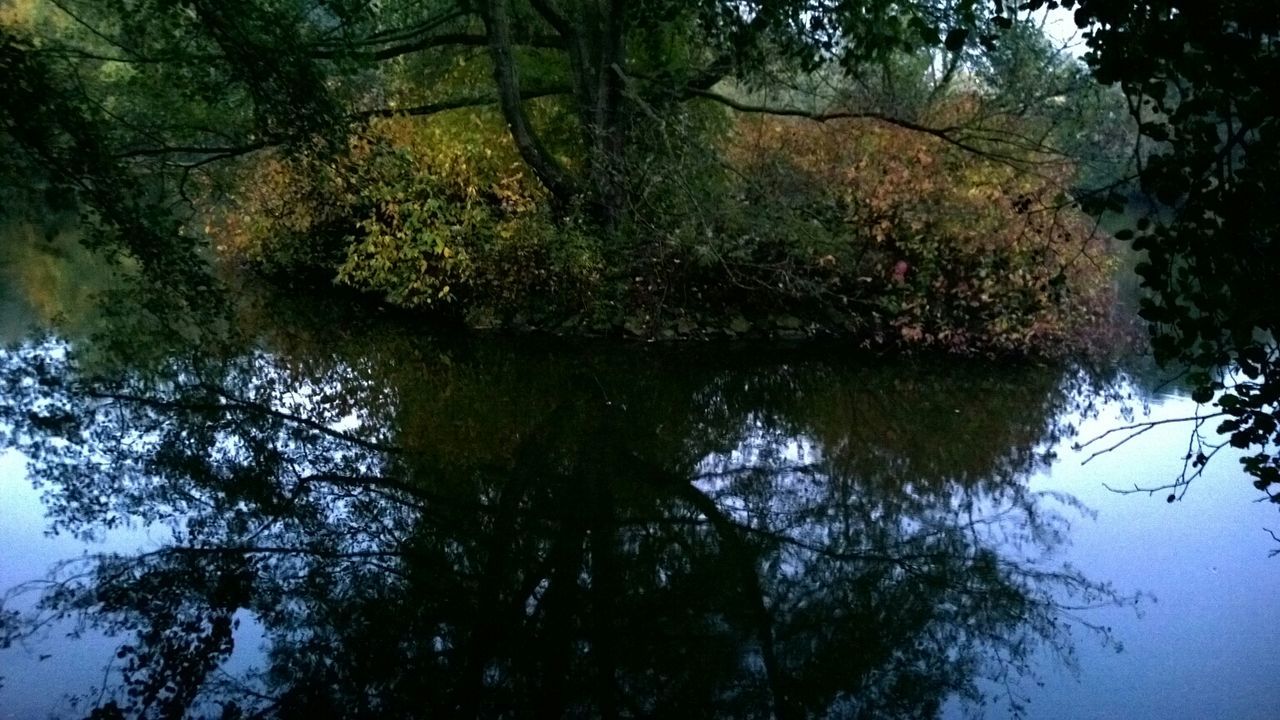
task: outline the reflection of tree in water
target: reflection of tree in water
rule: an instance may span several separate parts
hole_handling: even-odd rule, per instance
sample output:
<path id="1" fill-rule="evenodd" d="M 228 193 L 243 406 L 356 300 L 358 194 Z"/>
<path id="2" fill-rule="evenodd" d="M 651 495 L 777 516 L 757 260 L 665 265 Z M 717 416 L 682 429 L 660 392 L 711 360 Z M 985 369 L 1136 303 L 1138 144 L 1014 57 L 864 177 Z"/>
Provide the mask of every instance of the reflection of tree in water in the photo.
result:
<path id="1" fill-rule="evenodd" d="M 1068 393 L 1052 373 L 937 387 L 871 368 L 850 368 L 810 358 L 734 366 L 721 360 L 638 353 L 572 368 L 550 353 L 515 354 L 483 346 L 439 351 L 341 341 L 186 360 L 182 352 L 143 371 L 86 373 L 57 345 L 32 346 L 7 356 L 5 414 L 60 529 L 87 534 L 132 518 L 171 525 L 172 545 L 146 554 L 95 558 L 59 568 L 44 591 L 39 618 L 74 616 L 123 636 L 119 681 L 106 690 L 94 715 L 159 717 L 498 716 L 914 717 L 935 714 L 947 697 L 1014 688 L 1041 646 L 1067 651 L 1068 608 L 1118 600 L 1110 590 L 1051 564 L 1063 519 L 1020 483 L 1054 433 Z M 233 650 L 236 624 L 246 610 L 263 626 L 269 643 L 256 671 L 233 679 L 217 669 Z"/>

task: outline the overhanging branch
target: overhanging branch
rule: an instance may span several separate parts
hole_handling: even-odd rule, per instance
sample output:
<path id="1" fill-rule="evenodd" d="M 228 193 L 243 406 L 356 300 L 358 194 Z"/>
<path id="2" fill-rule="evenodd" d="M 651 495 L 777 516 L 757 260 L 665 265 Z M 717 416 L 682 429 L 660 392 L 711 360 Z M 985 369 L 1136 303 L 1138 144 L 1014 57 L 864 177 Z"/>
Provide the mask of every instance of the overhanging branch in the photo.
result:
<path id="1" fill-rule="evenodd" d="M 479 107 L 499 104 L 499 98 L 491 95 L 458 98 L 400 108 L 387 107 L 353 113 L 349 118 L 353 121 L 365 120 L 379 117 L 410 116 L 425 116 L 447 111 L 469 107 Z M 522 91 L 520 95 L 521 102 L 544 97 L 568 94 L 572 90 L 567 86 L 556 86 L 542 89 Z"/>
<path id="2" fill-rule="evenodd" d="M 208 159 L 219 160 L 234 158 L 272 147 L 287 144 L 297 136 L 278 136 L 235 146 L 176 145 L 134 149 L 117 154 L 116 159 L 177 156 L 204 156 Z M 387 107 L 364 110 L 349 114 L 346 119 L 353 124 L 373 119 L 401 116 L 421 117 L 458 109 L 499 105 L 499 98 L 491 95 L 477 95 L 403 107 Z M 522 101 L 567 94 L 572 90 L 567 86 L 552 86 L 545 88 L 523 91 L 520 96 Z"/>
<path id="3" fill-rule="evenodd" d="M 307 57 L 311 59 L 328 60 L 345 59 L 366 62 L 380 62 L 429 49 L 444 47 L 487 47 L 488 39 L 484 35 L 461 33 L 451 33 L 427 37 L 403 44 L 391 46 L 374 51 L 358 50 L 346 48 L 321 49 L 308 52 Z M 514 47 L 526 47 L 548 49 L 563 48 L 563 42 L 558 38 L 547 36 L 538 36 L 527 40 L 514 42 Z"/>
<path id="4" fill-rule="evenodd" d="M 875 111 L 844 111 L 812 112 L 796 108 L 776 107 L 743 102 L 722 94 L 688 85 L 685 89 L 685 96 L 707 99 L 742 113 L 802 118 L 816 122 L 829 122 L 843 120 L 871 120 L 931 136 L 969 153 L 1019 167 L 1024 167 L 1034 163 L 1026 159 L 997 152 L 974 145 L 957 135 L 965 129 L 955 126 L 936 128 Z"/>

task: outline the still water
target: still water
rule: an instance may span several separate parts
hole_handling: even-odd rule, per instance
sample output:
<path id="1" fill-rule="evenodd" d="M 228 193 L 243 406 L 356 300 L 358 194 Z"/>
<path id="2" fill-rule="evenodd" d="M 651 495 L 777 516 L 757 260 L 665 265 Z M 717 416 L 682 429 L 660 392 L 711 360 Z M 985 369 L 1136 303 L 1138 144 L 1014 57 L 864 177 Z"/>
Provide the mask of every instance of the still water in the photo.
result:
<path id="1" fill-rule="evenodd" d="M 78 290 L 37 294 L 8 266 L 4 323 L 10 345 L 0 356 L 0 593 L 0 718 L 497 717 L 782 717 L 1278 718 L 1280 698 L 1270 689 L 1280 633 L 1271 616 L 1280 581 L 1267 529 L 1280 523 L 1228 456 L 1218 456 L 1180 502 L 1106 489 L 1166 484 L 1181 470 L 1191 427 L 1164 424 L 1089 462 L 1076 444 L 1128 423 L 1195 415 L 1191 400 L 1121 370 L 873 360 L 839 348 L 732 346 L 668 348 L 432 337 L 409 321 L 312 303 L 248 302 L 216 333 L 172 322 L 153 298 L 135 308 L 122 299 L 90 321 Z"/>

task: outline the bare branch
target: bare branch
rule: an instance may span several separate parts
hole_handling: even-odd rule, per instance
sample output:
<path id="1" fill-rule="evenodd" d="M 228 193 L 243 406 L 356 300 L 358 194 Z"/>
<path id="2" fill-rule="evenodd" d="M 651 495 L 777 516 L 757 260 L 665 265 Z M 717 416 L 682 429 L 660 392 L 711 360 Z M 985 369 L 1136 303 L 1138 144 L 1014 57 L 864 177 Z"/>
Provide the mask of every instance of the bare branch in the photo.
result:
<path id="1" fill-rule="evenodd" d="M 1081 450 L 1115 433 L 1142 428 L 1146 428 L 1168 424 L 1190 422 L 1202 422 L 1212 418 L 1226 415 L 1226 412 L 1217 412 L 1206 415 L 1170 418 L 1131 424 L 1110 429 L 1084 443 L 1077 444 L 1074 449 Z"/>

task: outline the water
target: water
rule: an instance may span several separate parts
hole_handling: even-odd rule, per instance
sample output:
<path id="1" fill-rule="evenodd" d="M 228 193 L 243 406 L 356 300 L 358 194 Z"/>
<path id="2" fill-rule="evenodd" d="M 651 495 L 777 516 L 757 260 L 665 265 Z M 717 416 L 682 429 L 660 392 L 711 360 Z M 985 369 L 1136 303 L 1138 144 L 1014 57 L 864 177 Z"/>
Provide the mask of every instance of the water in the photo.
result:
<path id="1" fill-rule="evenodd" d="M 409 322 L 317 302 L 245 304 L 228 332 L 199 336 L 158 316 L 121 306 L 92 322 L 74 282 L 33 302 L 11 272 L 5 328 L 19 344 L 0 357 L 6 449 L 0 460 L 0 588 L 20 587 L 6 596 L 8 648 L 0 651 L 0 717 L 250 717 L 593 716 L 726 717 L 881 717 L 1276 718 L 1280 705 L 1266 683 L 1280 632 L 1268 620 L 1280 583 L 1265 527 L 1280 528 L 1274 507 L 1260 502 L 1231 457 L 1219 456 L 1179 503 L 1105 488 L 1163 485 L 1179 473 L 1190 427 L 1165 424 L 1086 464 L 1072 445 L 1123 424 L 1195 414 L 1189 399 L 1111 371 L 874 359 L 836 348 L 733 345 L 674 348 L 432 337 Z M 35 336 L 26 320 L 62 315 L 61 334 Z"/>

